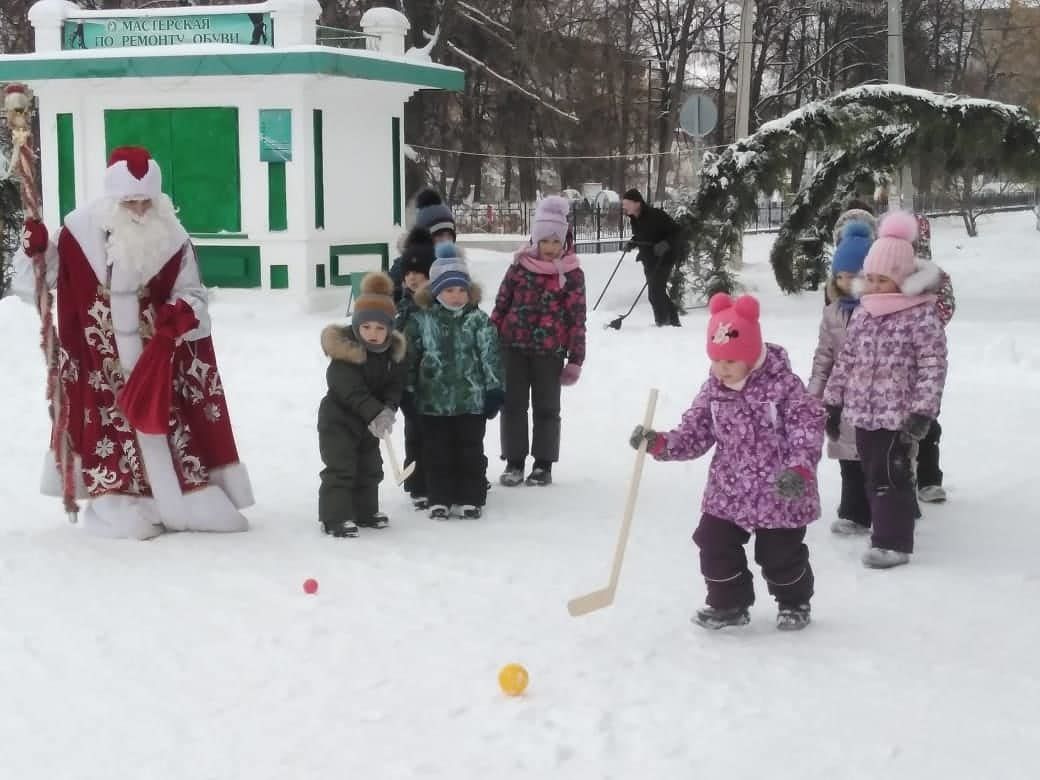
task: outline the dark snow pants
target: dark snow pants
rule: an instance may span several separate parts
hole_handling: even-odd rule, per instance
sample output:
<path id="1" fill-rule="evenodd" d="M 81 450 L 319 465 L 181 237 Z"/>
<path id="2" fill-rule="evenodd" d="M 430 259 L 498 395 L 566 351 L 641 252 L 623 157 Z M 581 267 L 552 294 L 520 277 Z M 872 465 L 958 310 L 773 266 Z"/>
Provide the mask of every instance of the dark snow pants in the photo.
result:
<path id="1" fill-rule="evenodd" d="M 404 488 L 413 497 L 427 497 L 426 473 L 422 461 L 423 442 L 421 417 L 415 414 L 404 413 L 405 464 L 414 462 L 416 466 L 413 472 L 404 482 Z"/>
<path id="2" fill-rule="evenodd" d="M 676 325 L 680 324 L 678 312 L 668 293 L 668 285 L 674 265 L 674 261 L 669 253 L 661 258 L 654 257 L 652 252 L 645 252 L 640 256 L 647 284 L 648 297 L 654 313 L 655 323 L 659 326 Z"/>
<path id="3" fill-rule="evenodd" d="M 346 522 L 364 522 L 378 512 L 378 487 L 383 478 L 382 463 L 378 440 L 367 431 L 359 437 L 337 428 L 319 429 L 319 453 L 325 467 L 320 474 L 319 501 L 319 521 L 326 525 L 337 525 Z"/>
<path id="4" fill-rule="evenodd" d="M 917 481 L 918 487 L 939 486 L 943 485 L 943 473 L 940 467 L 940 441 L 942 433 L 942 428 L 938 421 L 934 419 L 926 437 L 920 441 L 917 458 Z"/>
<path id="5" fill-rule="evenodd" d="M 856 428 L 856 442 L 863 469 L 872 522 L 872 547 L 908 553 L 913 553 L 915 519 L 919 515 L 913 466 L 913 449 L 899 431 L 883 430 L 872 431 Z"/>
<path id="6" fill-rule="evenodd" d="M 561 386 L 560 377 L 564 362 L 562 356 L 529 354 L 518 350 L 507 349 L 502 352 L 505 375 L 506 395 L 500 423 L 502 457 L 509 463 L 522 464 L 530 452 L 536 462 L 551 464 L 558 461 L 561 435 Z M 533 412 L 533 437 L 529 439 L 528 406 Z"/>
<path id="7" fill-rule="evenodd" d="M 487 419 L 482 415 L 435 416 L 424 414 L 421 418 L 423 444 L 422 465 L 426 472 L 427 494 L 430 505 L 462 505 L 485 506 L 487 493 L 486 471 L 488 462 L 483 449 Z"/>
<path id="8" fill-rule="evenodd" d="M 700 550 L 700 566 L 707 585 L 706 605 L 719 609 L 750 607 L 755 599 L 752 579 L 744 547 L 752 535 L 732 522 L 704 513 L 693 537 Z M 808 603 L 813 595 L 814 575 L 810 565 L 808 548 L 804 543 L 806 528 L 792 529 L 760 529 L 755 532 L 755 559 L 761 568 L 770 593 L 780 605 L 794 606 Z"/>
<path id="9" fill-rule="evenodd" d="M 870 505 L 867 497 L 864 473 L 861 462 L 854 460 L 839 460 L 842 483 L 840 503 L 838 509 L 838 517 L 852 521 L 861 526 L 869 528 L 871 524 Z"/>

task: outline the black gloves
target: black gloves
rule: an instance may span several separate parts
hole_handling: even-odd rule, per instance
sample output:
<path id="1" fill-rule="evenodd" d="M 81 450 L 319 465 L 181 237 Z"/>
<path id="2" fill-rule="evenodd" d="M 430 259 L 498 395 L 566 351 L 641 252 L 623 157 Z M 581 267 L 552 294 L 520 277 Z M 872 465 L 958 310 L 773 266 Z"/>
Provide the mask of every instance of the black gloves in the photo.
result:
<path id="1" fill-rule="evenodd" d="M 840 437 L 842 413 L 842 407 L 834 406 L 826 406 L 827 416 L 825 428 L 827 437 L 832 441 L 837 441 Z"/>

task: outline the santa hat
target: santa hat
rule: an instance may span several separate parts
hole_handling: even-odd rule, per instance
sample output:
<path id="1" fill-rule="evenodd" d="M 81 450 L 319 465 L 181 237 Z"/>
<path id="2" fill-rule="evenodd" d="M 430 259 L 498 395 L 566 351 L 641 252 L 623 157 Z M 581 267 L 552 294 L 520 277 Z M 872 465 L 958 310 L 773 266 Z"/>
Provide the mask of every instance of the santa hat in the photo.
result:
<path id="1" fill-rule="evenodd" d="M 532 224 L 532 243 L 537 246 L 540 241 L 554 238 L 564 244 L 569 230 L 570 201 L 560 196 L 549 196 L 540 201 L 537 205 L 534 220 Z"/>
<path id="2" fill-rule="evenodd" d="M 110 156 L 104 182 L 105 195 L 118 201 L 133 200 L 158 199 L 162 191 L 162 175 L 158 164 L 144 147 L 127 146 L 115 149 Z"/>
<path id="3" fill-rule="evenodd" d="M 707 335 L 707 351 L 711 360 L 725 360 L 742 362 L 749 366 L 754 366 L 761 356 L 764 348 L 759 322 L 760 307 L 757 299 L 749 295 L 742 296 L 734 300 L 727 293 L 716 293 L 709 302 L 710 317 Z"/>
<path id="4" fill-rule="evenodd" d="M 895 211 L 885 216 L 879 225 L 878 238 L 872 245 L 864 263 L 864 273 L 886 276 L 898 285 L 901 290 L 904 283 L 916 270 L 914 243 L 917 236 L 917 223 L 915 217 L 907 212 Z"/>
<path id="5" fill-rule="evenodd" d="M 394 288 L 393 280 L 386 274 L 381 272 L 372 272 L 363 277 L 360 286 L 360 295 L 354 300 L 352 319 L 352 327 L 355 334 L 370 352 L 384 352 L 390 345 L 390 332 L 393 328 L 393 323 L 396 310 L 392 296 Z M 374 322 L 384 325 L 388 331 L 387 340 L 381 345 L 373 345 L 366 342 L 361 338 L 360 329 L 363 323 Z"/>

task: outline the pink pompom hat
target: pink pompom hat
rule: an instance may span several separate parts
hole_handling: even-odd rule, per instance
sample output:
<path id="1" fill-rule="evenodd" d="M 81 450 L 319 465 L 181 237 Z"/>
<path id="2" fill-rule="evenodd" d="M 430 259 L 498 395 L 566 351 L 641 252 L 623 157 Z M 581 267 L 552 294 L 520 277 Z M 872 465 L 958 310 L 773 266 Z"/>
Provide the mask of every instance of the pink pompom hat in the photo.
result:
<path id="1" fill-rule="evenodd" d="M 895 282 L 901 289 L 904 283 L 916 270 L 915 252 L 913 243 L 917 235 L 917 222 L 913 214 L 903 211 L 893 211 L 882 218 L 878 228 L 878 238 L 871 246 L 866 258 L 863 270 L 865 274 L 883 275 Z"/>
<path id="2" fill-rule="evenodd" d="M 716 293 L 709 302 L 710 317 L 707 335 L 707 353 L 712 360 L 726 360 L 743 362 L 750 367 L 754 366 L 762 355 L 764 348 L 759 321 L 760 307 L 758 300 L 751 295 L 744 295 L 734 299 L 725 293 Z"/>
<path id="3" fill-rule="evenodd" d="M 559 196 L 547 196 L 537 204 L 535 216 L 532 226 L 532 241 L 536 246 L 540 241 L 555 238 L 562 242 L 566 242 L 569 226 L 568 218 L 570 211 L 570 203 L 566 198 Z"/>

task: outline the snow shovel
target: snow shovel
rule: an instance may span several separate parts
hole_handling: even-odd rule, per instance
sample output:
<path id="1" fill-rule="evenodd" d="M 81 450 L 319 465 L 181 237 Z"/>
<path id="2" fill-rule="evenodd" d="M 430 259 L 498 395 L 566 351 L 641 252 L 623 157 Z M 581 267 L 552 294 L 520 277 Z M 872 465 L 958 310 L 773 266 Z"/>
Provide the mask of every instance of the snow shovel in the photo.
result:
<path id="1" fill-rule="evenodd" d="M 416 464 L 414 461 L 408 464 L 402 469 L 394 450 L 390 436 L 386 435 L 381 438 L 386 446 L 389 459 L 396 483 L 400 486 L 409 478 L 416 468 Z"/>
<path id="2" fill-rule="evenodd" d="M 614 555 L 610 579 L 606 587 L 572 599 L 567 604 L 569 614 L 573 617 L 578 617 L 611 605 L 614 600 L 633 516 L 646 454 L 647 442 L 644 438 L 637 451 L 632 476 L 630 480 L 625 510 Z M 644 429 L 651 429 L 659 390 L 652 388 L 649 393 L 643 424 Z"/>
<path id="3" fill-rule="evenodd" d="M 597 310 L 598 307 L 621 265 L 630 250 L 626 248 L 622 254 L 616 266 L 599 296 L 596 301 L 593 307 L 593 311 Z"/>
<path id="4" fill-rule="evenodd" d="M 608 323 L 606 327 L 611 329 L 620 330 L 624 321 L 633 311 L 643 294 L 647 290 L 648 283 L 644 283 L 644 284 L 632 305 L 626 313 L 617 317 L 609 323 Z"/>

